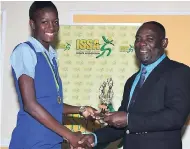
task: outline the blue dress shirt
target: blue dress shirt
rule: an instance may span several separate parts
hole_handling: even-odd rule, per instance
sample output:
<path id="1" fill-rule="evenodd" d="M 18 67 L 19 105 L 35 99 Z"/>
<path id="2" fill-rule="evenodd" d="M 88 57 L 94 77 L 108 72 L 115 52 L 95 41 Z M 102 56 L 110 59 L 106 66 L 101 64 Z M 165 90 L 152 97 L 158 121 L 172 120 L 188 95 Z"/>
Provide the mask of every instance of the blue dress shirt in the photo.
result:
<path id="1" fill-rule="evenodd" d="M 158 60 L 151 64 L 146 66 L 142 64 L 141 65 L 141 69 L 139 73 L 137 75 L 135 79 L 131 88 L 130 94 L 130 98 L 128 103 L 128 107 L 129 106 L 131 99 L 132 96 L 135 88 L 140 78 L 140 73 L 141 75 L 142 68 L 145 68 L 147 72 L 145 76 L 145 82 L 146 80 L 149 75 L 153 70 L 166 56 L 164 53 Z"/>

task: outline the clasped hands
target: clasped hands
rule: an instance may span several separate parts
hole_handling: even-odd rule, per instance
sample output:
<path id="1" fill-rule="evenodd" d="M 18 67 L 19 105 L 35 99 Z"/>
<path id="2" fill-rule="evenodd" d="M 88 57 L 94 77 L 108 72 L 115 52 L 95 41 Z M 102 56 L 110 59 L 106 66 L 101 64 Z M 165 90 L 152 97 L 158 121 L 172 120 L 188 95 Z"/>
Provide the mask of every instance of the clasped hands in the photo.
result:
<path id="1" fill-rule="evenodd" d="M 87 135 L 86 133 L 86 135 L 81 133 L 82 132 L 73 132 L 69 140 L 67 140 L 70 145 L 70 148 L 73 149 L 89 149 L 93 147 L 94 145 L 94 136 L 91 134 Z M 100 112 L 97 110 L 89 106 L 85 106 L 86 110 L 80 114 L 86 119 L 94 120 L 98 119 L 96 115 L 99 115 Z"/>
<path id="2" fill-rule="evenodd" d="M 70 149 L 89 149 L 93 148 L 95 144 L 94 143 L 94 135 L 92 134 L 83 134 L 80 132 L 74 132 L 72 138 L 73 139 L 68 140 L 68 142 L 70 145 Z"/>
<path id="3" fill-rule="evenodd" d="M 69 142 L 70 144 L 70 148 L 73 149 L 89 149 L 95 146 L 94 142 L 95 144 L 95 138 L 93 134 L 81 134 L 80 132 L 76 132 L 75 134 L 76 138 L 73 138 L 71 142 Z M 122 128 L 127 126 L 127 113 L 123 111 L 119 111 L 115 112 L 108 112 L 103 115 L 103 120 L 109 125 L 118 128 Z M 98 120 L 100 117 L 98 112 L 97 112 L 93 114 L 93 118 Z"/>

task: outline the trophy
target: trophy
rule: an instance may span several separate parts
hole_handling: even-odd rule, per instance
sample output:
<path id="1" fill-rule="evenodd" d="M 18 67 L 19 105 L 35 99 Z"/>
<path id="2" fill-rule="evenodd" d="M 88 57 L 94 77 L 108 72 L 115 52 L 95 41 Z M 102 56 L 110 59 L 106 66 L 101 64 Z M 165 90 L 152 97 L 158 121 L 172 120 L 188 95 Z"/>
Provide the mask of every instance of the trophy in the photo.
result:
<path id="1" fill-rule="evenodd" d="M 112 101 L 114 93 L 112 88 L 113 86 L 113 82 L 112 78 L 108 78 L 106 82 L 104 81 L 102 85 L 100 86 L 99 91 L 99 95 L 100 103 L 99 107 L 101 110 L 100 114 L 99 115 L 100 119 L 99 122 L 103 124 L 107 124 L 103 121 L 104 116 L 106 112 L 112 112 L 114 111 L 112 103 Z"/>

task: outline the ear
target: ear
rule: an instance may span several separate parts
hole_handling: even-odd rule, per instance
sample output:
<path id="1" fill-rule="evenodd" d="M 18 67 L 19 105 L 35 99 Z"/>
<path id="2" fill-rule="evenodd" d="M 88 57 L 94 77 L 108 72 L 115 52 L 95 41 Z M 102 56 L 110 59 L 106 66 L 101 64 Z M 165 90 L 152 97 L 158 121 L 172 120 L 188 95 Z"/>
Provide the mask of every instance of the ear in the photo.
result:
<path id="1" fill-rule="evenodd" d="M 35 30 L 35 25 L 34 21 L 30 19 L 29 23 L 32 30 Z"/>
<path id="2" fill-rule="evenodd" d="M 167 47 L 168 43 L 168 38 L 164 38 L 162 41 L 162 48 L 165 49 Z"/>

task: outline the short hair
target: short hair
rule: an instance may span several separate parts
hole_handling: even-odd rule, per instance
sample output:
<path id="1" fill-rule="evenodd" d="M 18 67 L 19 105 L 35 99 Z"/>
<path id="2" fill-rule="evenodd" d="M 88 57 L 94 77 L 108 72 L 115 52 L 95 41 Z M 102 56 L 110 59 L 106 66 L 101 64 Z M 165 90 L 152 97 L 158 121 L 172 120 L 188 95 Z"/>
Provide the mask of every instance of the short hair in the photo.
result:
<path id="1" fill-rule="evenodd" d="M 164 27 L 161 23 L 154 21 L 149 21 L 144 23 L 143 24 L 143 25 L 148 24 L 150 24 L 154 25 L 160 29 L 162 33 L 163 38 L 165 38 L 166 35 L 166 31 Z"/>
<path id="2" fill-rule="evenodd" d="M 34 1 L 30 7 L 29 12 L 29 18 L 32 20 L 34 20 L 35 16 L 35 13 L 39 10 L 45 8 L 50 8 L 54 9 L 57 13 L 58 16 L 58 12 L 56 6 L 50 1 Z"/>

